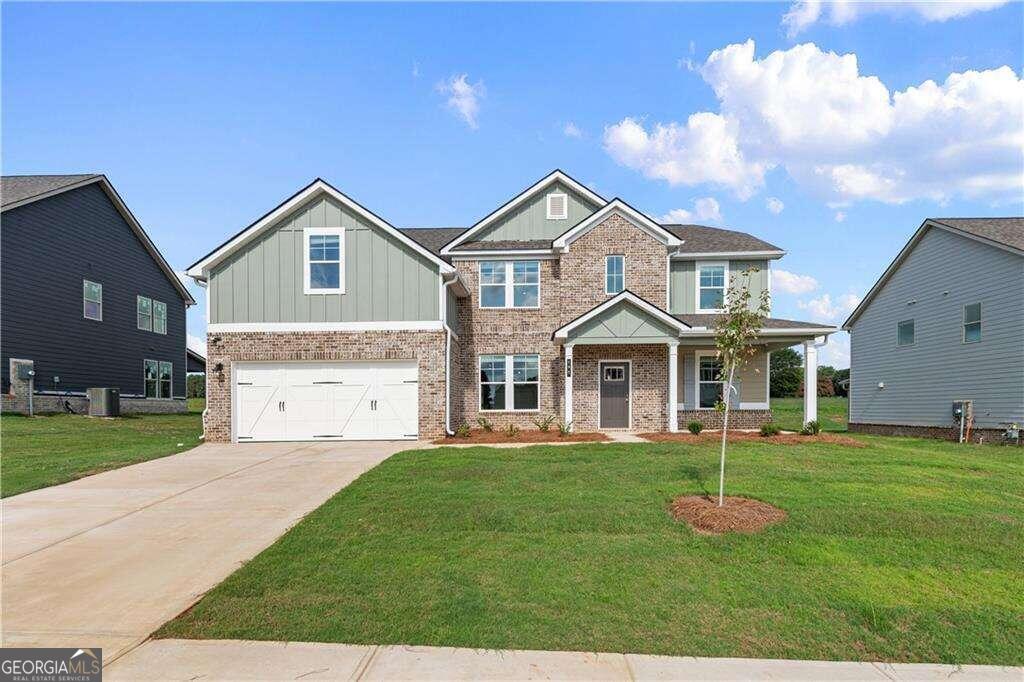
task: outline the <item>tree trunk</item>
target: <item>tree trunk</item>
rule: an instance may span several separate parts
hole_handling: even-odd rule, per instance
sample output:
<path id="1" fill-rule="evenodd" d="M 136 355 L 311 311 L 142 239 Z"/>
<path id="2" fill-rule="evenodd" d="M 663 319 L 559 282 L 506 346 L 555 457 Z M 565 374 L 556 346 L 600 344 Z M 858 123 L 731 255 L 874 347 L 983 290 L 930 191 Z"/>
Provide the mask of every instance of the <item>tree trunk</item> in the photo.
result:
<path id="1" fill-rule="evenodd" d="M 723 392 L 723 398 L 725 405 L 723 421 L 721 444 L 720 463 L 719 507 L 724 506 L 724 476 L 726 444 L 732 389 L 734 377 L 735 365 L 730 363 L 729 373 L 727 383 Z"/>

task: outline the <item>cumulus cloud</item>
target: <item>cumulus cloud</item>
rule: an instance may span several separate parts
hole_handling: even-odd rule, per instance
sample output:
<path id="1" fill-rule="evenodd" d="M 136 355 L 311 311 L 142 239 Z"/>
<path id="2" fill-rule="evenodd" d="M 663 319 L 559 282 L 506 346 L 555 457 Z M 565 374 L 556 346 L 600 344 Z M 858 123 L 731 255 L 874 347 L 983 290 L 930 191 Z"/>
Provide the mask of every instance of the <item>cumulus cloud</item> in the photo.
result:
<path id="1" fill-rule="evenodd" d="M 747 199 L 763 186 L 766 171 L 781 166 L 799 184 L 835 206 L 867 199 L 896 204 L 923 198 L 944 202 L 955 196 L 1000 200 L 1019 198 L 1024 181 L 1024 80 L 1009 67 L 951 74 L 941 83 L 929 80 L 901 91 L 892 91 L 876 76 L 861 74 L 856 54 L 838 55 L 808 43 L 757 58 L 752 40 L 713 51 L 698 71 L 717 96 L 720 111 L 691 113 L 684 122 L 647 123 L 629 116 L 605 128 L 604 147 L 617 163 L 673 185 L 709 184 L 731 190 L 741 199 Z"/>
<path id="2" fill-rule="evenodd" d="M 207 350 L 207 346 L 206 339 L 189 333 L 187 335 L 186 344 L 188 348 L 199 353 L 205 357 Z"/>
<path id="3" fill-rule="evenodd" d="M 808 312 L 812 317 L 814 321 L 838 321 L 840 317 L 844 318 L 852 312 L 860 302 L 861 298 L 855 294 L 849 293 L 838 296 L 834 302 L 829 294 L 824 292 L 821 296 L 804 301 L 797 301 L 797 307 Z"/>
<path id="4" fill-rule="evenodd" d="M 792 4 L 782 18 L 782 24 L 788 36 L 792 38 L 821 20 L 833 26 L 841 26 L 851 23 L 868 14 L 884 14 L 896 16 L 910 16 L 927 22 L 942 21 L 965 16 L 977 12 L 990 10 L 1007 4 L 1008 0 L 948 0 L 929 2 L 851 2 L 847 0 L 802 0 Z"/>
<path id="5" fill-rule="evenodd" d="M 779 199 L 775 197 L 769 197 L 766 201 L 766 206 L 767 210 L 773 214 L 777 215 L 781 213 L 784 209 L 784 203 Z"/>
<path id="6" fill-rule="evenodd" d="M 575 138 L 583 138 L 583 132 L 574 122 L 570 121 L 564 125 L 563 129 L 563 133 L 566 137 Z"/>
<path id="7" fill-rule="evenodd" d="M 815 278 L 807 275 L 802 275 L 775 268 L 772 268 L 771 273 L 773 290 L 793 294 L 807 294 L 817 289 L 819 284 Z"/>
<path id="8" fill-rule="evenodd" d="M 841 211 L 837 211 L 834 216 L 834 220 L 839 223 L 845 222 L 847 216 L 845 212 Z"/>
<path id="9" fill-rule="evenodd" d="M 681 208 L 674 209 L 657 219 L 658 222 L 666 224 L 681 224 L 691 223 L 695 221 L 721 223 L 723 219 L 719 202 L 712 197 L 696 198 L 693 203 L 693 211 Z"/>
<path id="10" fill-rule="evenodd" d="M 845 369 L 850 367 L 850 346 L 849 335 L 846 333 L 837 333 L 830 336 L 826 345 L 819 349 L 819 366 L 831 366 L 837 369 Z"/>
<path id="11" fill-rule="evenodd" d="M 453 75 L 445 82 L 438 84 L 437 89 L 441 94 L 447 97 L 446 105 L 472 129 L 478 129 L 478 116 L 480 108 L 480 100 L 485 97 L 486 91 L 482 80 L 472 85 L 468 79 L 468 75 L 464 73 L 459 75 Z"/>

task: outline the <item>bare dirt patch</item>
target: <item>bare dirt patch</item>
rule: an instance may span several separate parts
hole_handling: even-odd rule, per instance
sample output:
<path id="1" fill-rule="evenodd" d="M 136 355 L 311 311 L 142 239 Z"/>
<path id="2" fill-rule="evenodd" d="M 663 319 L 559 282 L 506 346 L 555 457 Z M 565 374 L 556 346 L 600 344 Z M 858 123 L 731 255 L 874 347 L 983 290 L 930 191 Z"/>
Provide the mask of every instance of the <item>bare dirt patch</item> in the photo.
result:
<path id="1" fill-rule="evenodd" d="M 497 429 L 489 432 L 481 429 L 471 431 L 468 437 L 450 436 L 434 440 L 434 444 L 464 444 L 521 443 L 589 442 L 607 441 L 608 437 L 601 433 L 573 433 L 563 436 L 557 431 L 523 430 L 511 437 L 502 430 Z"/>
<path id="2" fill-rule="evenodd" d="M 696 532 L 715 535 L 729 532 L 754 533 L 785 519 L 787 515 L 785 511 L 765 502 L 748 498 L 728 496 L 724 498 L 724 506 L 718 507 L 718 498 L 705 495 L 691 495 L 678 497 L 670 505 L 669 509 L 675 520 L 685 520 Z"/>
<path id="3" fill-rule="evenodd" d="M 829 433 L 820 433 L 816 435 L 804 435 L 793 433 L 784 433 L 767 437 L 761 436 L 758 432 L 742 431 L 729 431 L 728 438 L 729 442 L 745 441 L 786 445 L 796 445 L 820 443 L 825 443 L 856 448 L 868 447 L 864 442 L 847 436 Z M 721 438 L 721 432 L 709 431 L 696 435 L 686 432 L 659 432 L 638 434 L 643 438 L 653 442 L 680 442 L 696 444 L 714 442 L 719 442 Z"/>

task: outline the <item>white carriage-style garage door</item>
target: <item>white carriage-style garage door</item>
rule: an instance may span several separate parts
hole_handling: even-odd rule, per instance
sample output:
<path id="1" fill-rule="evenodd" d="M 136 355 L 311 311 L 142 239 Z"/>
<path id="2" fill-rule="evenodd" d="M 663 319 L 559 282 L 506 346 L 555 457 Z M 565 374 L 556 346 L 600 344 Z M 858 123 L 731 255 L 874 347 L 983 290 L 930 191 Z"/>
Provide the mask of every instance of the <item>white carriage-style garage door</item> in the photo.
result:
<path id="1" fill-rule="evenodd" d="M 235 441 L 378 440 L 410 439 L 418 437 L 418 371 L 416 360 L 396 361 L 297 362 L 265 362 L 235 363 L 233 367 L 233 426 Z"/>

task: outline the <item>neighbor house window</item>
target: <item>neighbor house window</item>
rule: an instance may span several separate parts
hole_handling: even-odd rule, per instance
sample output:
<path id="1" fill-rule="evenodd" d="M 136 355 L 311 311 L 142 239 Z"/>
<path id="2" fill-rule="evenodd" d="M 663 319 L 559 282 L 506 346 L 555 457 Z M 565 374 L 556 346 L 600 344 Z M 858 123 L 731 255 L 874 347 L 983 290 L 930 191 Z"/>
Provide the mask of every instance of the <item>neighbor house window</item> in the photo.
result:
<path id="1" fill-rule="evenodd" d="M 567 195 L 563 193 L 551 193 L 546 196 L 546 218 L 552 220 L 564 220 L 568 218 L 568 208 Z"/>
<path id="2" fill-rule="evenodd" d="M 172 363 L 168 362 L 159 362 L 159 398 L 171 398 L 172 380 Z"/>
<path id="3" fill-rule="evenodd" d="M 706 356 L 698 356 L 698 395 L 700 408 L 714 408 L 722 399 L 723 394 L 722 367 L 722 360 L 715 356 L 710 355 Z"/>
<path id="4" fill-rule="evenodd" d="M 137 328 L 141 330 L 153 331 L 153 304 L 151 299 L 143 296 L 137 296 Z"/>
<path id="5" fill-rule="evenodd" d="M 167 334 L 167 308 L 166 303 L 154 300 L 153 303 L 153 331 L 160 334 Z"/>
<path id="6" fill-rule="evenodd" d="M 305 245 L 304 264 L 304 290 L 306 294 L 339 294 L 344 292 L 343 243 L 344 230 L 340 228 L 306 228 L 304 232 Z"/>
<path id="7" fill-rule="evenodd" d="M 485 355 L 480 357 L 480 410 L 485 411 L 524 411 L 537 410 L 539 406 L 539 355 Z"/>
<path id="8" fill-rule="evenodd" d="M 624 255 L 610 255 L 606 257 L 605 290 L 607 294 L 618 294 L 624 290 Z"/>
<path id="9" fill-rule="evenodd" d="M 144 374 L 145 398 L 171 398 L 173 364 L 169 362 L 164 362 L 153 360 L 144 360 Z"/>
<path id="10" fill-rule="evenodd" d="M 726 285 L 728 277 L 728 269 L 726 263 L 697 263 L 697 280 L 698 312 L 719 312 L 725 308 Z"/>
<path id="11" fill-rule="evenodd" d="M 897 327 L 897 346 L 904 346 L 913 345 L 915 342 L 915 322 L 912 318 L 911 320 L 899 321 Z"/>
<path id="12" fill-rule="evenodd" d="M 102 285 L 88 280 L 83 280 L 83 314 L 86 319 L 102 321 L 103 306 L 102 299 Z"/>
<path id="13" fill-rule="evenodd" d="M 538 308 L 540 283 L 539 261 L 481 261 L 480 266 L 480 285 L 479 296 L 481 308 Z"/>
<path id="14" fill-rule="evenodd" d="M 982 338 L 982 314 L 981 303 L 976 303 L 963 306 L 963 339 L 964 343 L 980 342 Z"/>

